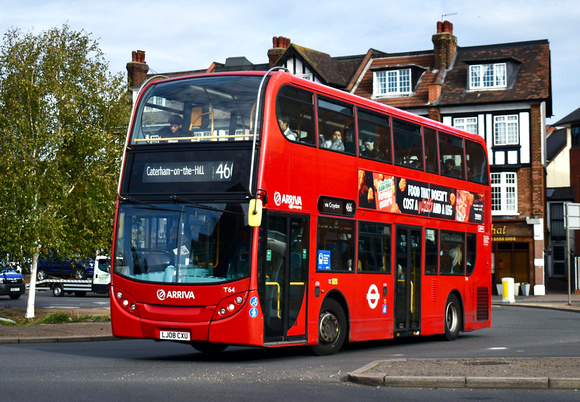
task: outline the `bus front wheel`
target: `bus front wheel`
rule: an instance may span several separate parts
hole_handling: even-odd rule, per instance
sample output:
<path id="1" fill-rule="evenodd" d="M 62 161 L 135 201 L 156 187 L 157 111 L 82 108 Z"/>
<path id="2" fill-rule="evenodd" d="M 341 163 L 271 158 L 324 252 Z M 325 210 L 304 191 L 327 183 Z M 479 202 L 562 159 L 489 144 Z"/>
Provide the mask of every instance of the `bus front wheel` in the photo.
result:
<path id="1" fill-rule="evenodd" d="M 461 309 L 459 301 L 455 295 L 451 294 L 448 298 L 446 303 L 444 320 L 445 318 L 445 340 L 452 341 L 457 339 L 462 326 L 462 318 Z"/>
<path id="2" fill-rule="evenodd" d="M 198 351 L 207 354 L 216 354 L 220 353 L 225 350 L 228 346 L 227 344 L 214 343 L 204 342 L 191 342 L 192 347 Z"/>
<path id="3" fill-rule="evenodd" d="M 318 330 L 318 344 L 313 346 L 313 351 L 318 355 L 328 355 L 336 353 L 342 347 L 346 337 L 346 328 L 347 326 L 345 313 L 341 305 L 335 299 L 326 299 L 322 305 L 319 317 Z"/>

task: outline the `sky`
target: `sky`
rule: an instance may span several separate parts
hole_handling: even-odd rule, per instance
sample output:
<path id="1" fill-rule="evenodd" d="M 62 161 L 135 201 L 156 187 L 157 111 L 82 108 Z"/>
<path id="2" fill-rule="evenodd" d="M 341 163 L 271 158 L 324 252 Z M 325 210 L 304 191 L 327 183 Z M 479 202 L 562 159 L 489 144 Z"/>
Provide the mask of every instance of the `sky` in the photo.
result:
<path id="1" fill-rule="evenodd" d="M 453 31 L 461 47 L 539 40 L 549 40 L 551 50 L 553 115 L 547 122 L 553 124 L 580 107 L 580 0 L 560 0 L 553 3 L 545 0 L 333 0 L 303 0 L 283 1 L 261 0 L 176 0 L 163 2 L 146 0 L 0 0 L 0 34 L 15 28 L 34 34 L 66 24 L 74 31 L 83 31 L 100 45 L 112 73 L 125 73 L 133 50 L 144 50 L 149 69 L 158 73 L 208 68 L 214 61 L 222 63 L 229 57 L 244 56 L 255 64 L 266 63 L 273 36 L 283 36 L 291 39 L 292 43 L 326 53 L 334 57 L 364 54 L 371 48 L 390 53 L 427 50 L 433 50 L 431 38 L 436 31 L 437 21 L 448 20 L 453 23 Z"/>

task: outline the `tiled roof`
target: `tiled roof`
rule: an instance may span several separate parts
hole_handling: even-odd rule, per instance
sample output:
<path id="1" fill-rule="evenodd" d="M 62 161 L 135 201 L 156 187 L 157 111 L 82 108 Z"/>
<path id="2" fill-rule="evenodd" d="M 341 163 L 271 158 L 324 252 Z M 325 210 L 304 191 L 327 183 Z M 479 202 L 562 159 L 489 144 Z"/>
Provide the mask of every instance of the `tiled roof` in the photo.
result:
<path id="1" fill-rule="evenodd" d="M 399 66 L 404 67 L 417 66 L 427 70 L 423 75 L 419 83 L 413 96 L 384 98 L 385 99 L 374 99 L 378 102 L 387 104 L 394 107 L 403 108 L 424 107 L 428 101 L 428 85 L 434 82 L 436 75 L 431 68 L 433 64 L 434 58 L 432 54 L 426 54 L 429 52 L 422 52 L 421 54 L 413 55 L 406 54 L 399 56 L 395 55 L 383 57 L 373 59 L 370 66 L 366 71 L 354 93 L 360 96 L 365 97 L 370 99 L 373 91 L 373 69 L 387 67 L 395 67 Z"/>
<path id="2" fill-rule="evenodd" d="M 546 137 L 546 157 L 548 161 L 552 161 L 555 157 L 557 155 L 565 148 L 566 144 L 566 129 L 559 129 L 561 130 L 556 130 Z"/>
<path id="3" fill-rule="evenodd" d="M 301 46 L 292 43 L 277 63 L 282 66 L 289 57 L 297 56 L 305 62 L 309 68 L 313 70 L 325 84 L 331 86 L 343 89 L 347 86 L 364 56 L 352 56 L 341 58 L 332 58 L 329 54 L 314 50 Z"/>
<path id="4" fill-rule="evenodd" d="M 462 48 L 458 47 L 456 59 L 452 69 L 447 74 L 442 89 L 442 95 L 439 102 L 439 106 L 511 102 L 527 100 L 532 101 L 550 100 L 547 107 L 551 109 L 550 55 L 549 44 L 545 39 L 541 41 L 535 41 Z M 481 91 L 467 91 L 467 80 L 468 62 L 472 63 L 480 61 L 483 63 L 502 59 L 515 59 L 521 62 L 513 87 L 501 90 Z M 547 110 L 549 116 L 552 110 Z"/>
<path id="5" fill-rule="evenodd" d="M 579 108 L 574 111 L 559 121 L 554 124 L 554 126 L 568 126 L 572 124 L 576 124 L 580 123 L 580 108 Z"/>
<path id="6" fill-rule="evenodd" d="M 443 77 L 441 93 L 437 106 L 472 105 L 478 104 L 512 102 L 527 100 L 532 101 L 547 100 L 548 115 L 551 115 L 550 49 L 546 40 L 473 47 L 457 48 L 456 58 L 452 67 Z M 374 100 L 399 108 L 416 108 L 429 106 L 428 89 L 429 85 L 435 83 L 438 71 L 433 69 L 434 61 L 433 51 L 384 55 L 381 57 L 374 57 L 355 91 L 356 94 L 367 98 L 371 98 L 373 87 L 373 69 L 384 67 L 397 67 L 418 66 L 426 69 L 412 97 L 393 97 Z M 505 90 L 485 91 L 467 91 L 467 78 L 468 62 L 491 62 L 506 59 L 514 59 L 521 63 L 513 86 Z"/>

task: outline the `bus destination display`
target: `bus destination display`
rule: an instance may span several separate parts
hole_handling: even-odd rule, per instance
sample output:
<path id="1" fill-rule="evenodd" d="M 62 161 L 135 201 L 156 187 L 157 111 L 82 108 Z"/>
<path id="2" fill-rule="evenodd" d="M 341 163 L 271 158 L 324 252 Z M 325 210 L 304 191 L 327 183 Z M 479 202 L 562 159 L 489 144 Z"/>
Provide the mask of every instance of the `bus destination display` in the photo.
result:
<path id="1" fill-rule="evenodd" d="M 196 162 L 169 162 L 144 164 L 142 183 L 150 183 L 203 182 L 214 182 L 231 181 L 234 169 L 234 161 L 200 161 Z"/>

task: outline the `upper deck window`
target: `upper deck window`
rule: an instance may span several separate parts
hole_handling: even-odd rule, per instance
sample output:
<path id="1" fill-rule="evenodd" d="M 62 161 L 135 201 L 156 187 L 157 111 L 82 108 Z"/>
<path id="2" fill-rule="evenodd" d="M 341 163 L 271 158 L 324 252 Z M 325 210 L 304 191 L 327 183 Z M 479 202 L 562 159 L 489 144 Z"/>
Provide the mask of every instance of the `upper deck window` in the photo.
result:
<path id="1" fill-rule="evenodd" d="M 463 140 L 458 137 L 442 133 L 439 133 L 439 147 L 441 163 L 441 173 L 446 176 L 463 179 L 464 175 Z"/>
<path id="2" fill-rule="evenodd" d="M 312 92 L 303 90 L 287 85 L 280 90 L 277 97 L 276 110 L 277 118 L 281 132 L 285 135 L 286 138 L 292 141 L 302 142 L 315 145 L 316 139 L 314 119 L 314 97 Z"/>
<path id="3" fill-rule="evenodd" d="M 395 159 L 395 164 L 402 166 L 423 170 L 424 169 L 423 164 L 424 159 L 423 154 L 423 145 L 420 126 L 403 120 L 393 119 L 393 136 Z"/>
<path id="4" fill-rule="evenodd" d="M 388 115 L 384 115 L 361 109 L 358 109 L 358 129 L 360 149 L 360 156 L 367 158 L 385 161 L 391 163 L 390 119 Z"/>
<path id="5" fill-rule="evenodd" d="M 141 98 L 138 108 L 131 138 L 131 144 L 173 143 L 180 142 L 250 140 L 254 133 L 255 115 L 258 90 L 262 76 L 214 76 L 210 77 L 189 78 L 155 83 L 148 88 Z"/>
<path id="6" fill-rule="evenodd" d="M 352 154 L 356 154 L 356 146 L 354 128 L 354 106 L 328 98 L 318 97 L 318 122 L 319 144 L 320 148 L 343 152 Z"/>

